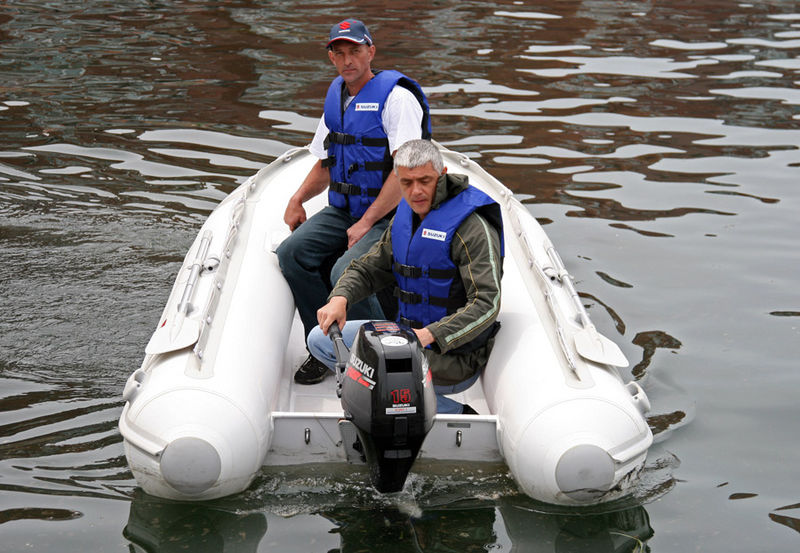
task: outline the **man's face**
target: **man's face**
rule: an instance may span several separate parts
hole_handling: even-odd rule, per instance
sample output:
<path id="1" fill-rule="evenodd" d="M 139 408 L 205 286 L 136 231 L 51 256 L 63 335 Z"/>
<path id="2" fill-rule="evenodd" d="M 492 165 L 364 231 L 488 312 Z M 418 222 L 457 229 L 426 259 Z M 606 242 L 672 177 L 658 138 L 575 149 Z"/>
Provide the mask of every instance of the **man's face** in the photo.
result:
<path id="1" fill-rule="evenodd" d="M 440 176 L 430 162 L 425 165 L 413 168 L 409 168 L 400 166 L 397 167 L 397 174 L 403 197 L 413 210 L 420 218 L 424 218 L 430 210 L 435 196 L 437 182 Z M 446 168 L 444 168 L 441 174 L 446 173 Z"/>
<path id="2" fill-rule="evenodd" d="M 375 45 L 369 46 L 365 44 L 357 44 L 347 40 L 335 40 L 328 51 L 329 58 L 336 68 L 339 74 L 344 80 L 347 85 L 356 84 L 364 84 L 369 80 L 371 71 L 371 62 L 375 53 Z"/>

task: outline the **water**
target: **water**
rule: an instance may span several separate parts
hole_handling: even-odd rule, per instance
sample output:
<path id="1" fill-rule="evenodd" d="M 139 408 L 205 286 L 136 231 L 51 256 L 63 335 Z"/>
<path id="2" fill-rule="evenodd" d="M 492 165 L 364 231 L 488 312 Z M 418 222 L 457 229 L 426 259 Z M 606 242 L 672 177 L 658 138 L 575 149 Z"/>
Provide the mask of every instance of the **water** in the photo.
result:
<path id="1" fill-rule="evenodd" d="M 685 1 L 661 2 L 358 2 L 228 2 L 63 0 L 7 3 L 0 7 L 0 528 L 0 551 L 486 551 L 796 551 L 800 526 L 800 473 L 797 467 L 798 320 L 800 175 L 800 12 L 794 2 Z M 280 472 L 277 485 L 265 473 L 246 493 L 202 506 L 174 505 L 136 491 L 116 428 L 124 379 L 137 367 L 185 252 L 210 209 L 239 183 L 287 148 L 309 142 L 332 71 L 322 49 L 329 24 L 355 13 L 368 23 L 379 46 L 375 66 L 400 69 L 420 81 L 430 96 L 436 140 L 474 157 L 523 199 L 558 246 L 599 329 L 619 342 L 654 404 L 649 421 L 657 437 L 642 484 L 629 502 L 588 510 L 547 508 L 521 497 L 504 471 L 418 477 L 398 496 L 380 497 L 362 485 L 357 473 L 311 478 Z"/>

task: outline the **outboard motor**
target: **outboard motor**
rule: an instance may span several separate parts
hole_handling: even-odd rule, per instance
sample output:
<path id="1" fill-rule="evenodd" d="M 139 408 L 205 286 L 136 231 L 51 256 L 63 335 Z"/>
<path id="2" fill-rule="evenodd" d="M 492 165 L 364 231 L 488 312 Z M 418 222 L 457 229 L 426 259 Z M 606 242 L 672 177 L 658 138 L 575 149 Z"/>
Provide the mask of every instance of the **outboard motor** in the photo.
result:
<path id="1" fill-rule="evenodd" d="M 334 342 L 337 358 L 337 377 L 339 384 L 341 401 L 345 416 L 356 428 L 370 472 L 372 483 L 379 492 L 395 492 L 402 489 L 409 471 L 427 434 L 431 429 L 436 409 L 436 400 L 430 370 L 415 333 L 409 328 L 387 321 L 372 321 L 361 326 L 349 353 L 342 340 L 338 327 L 332 324 L 329 333 Z"/>

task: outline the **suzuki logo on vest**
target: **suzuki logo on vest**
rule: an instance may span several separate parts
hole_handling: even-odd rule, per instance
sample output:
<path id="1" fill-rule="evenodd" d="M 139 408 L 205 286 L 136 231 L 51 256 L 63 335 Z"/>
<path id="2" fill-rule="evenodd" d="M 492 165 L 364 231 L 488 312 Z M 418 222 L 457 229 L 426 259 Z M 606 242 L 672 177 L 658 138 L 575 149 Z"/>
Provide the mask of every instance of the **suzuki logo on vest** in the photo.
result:
<path id="1" fill-rule="evenodd" d="M 441 241 L 445 241 L 447 236 L 446 232 L 428 229 L 424 228 L 422 231 L 422 238 L 426 238 Z"/>
<path id="2" fill-rule="evenodd" d="M 379 103 L 356 103 L 355 108 L 356 111 L 379 111 Z"/>

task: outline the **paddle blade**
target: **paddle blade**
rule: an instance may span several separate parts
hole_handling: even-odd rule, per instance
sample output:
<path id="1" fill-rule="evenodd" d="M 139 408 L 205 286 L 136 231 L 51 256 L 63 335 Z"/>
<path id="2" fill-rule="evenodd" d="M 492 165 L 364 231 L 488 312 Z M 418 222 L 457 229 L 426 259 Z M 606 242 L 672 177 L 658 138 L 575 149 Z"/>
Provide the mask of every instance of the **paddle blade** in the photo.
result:
<path id="1" fill-rule="evenodd" d="M 577 332 L 574 337 L 575 346 L 578 353 L 587 360 L 619 367 L 626 367 L 630 364 L 627 359 L 617 344 L 597 332 L 593 325 Z"/>
<path id="2" fill-rule="evenodd" d="M 145 349 L 146 354 L 156 354 L 179 350 L 190 346 L 197 342 L 199 338 L 201 330 L 201 325 L 199 321 L 187 318 L 179 313 L 174 316 L 172 321 L 167 320 L 159 326 L 150 339 Z"/>

